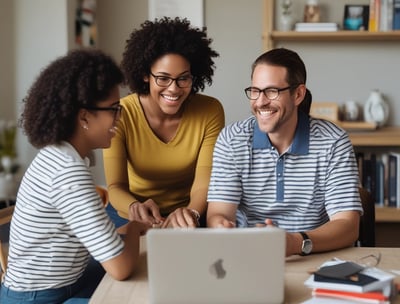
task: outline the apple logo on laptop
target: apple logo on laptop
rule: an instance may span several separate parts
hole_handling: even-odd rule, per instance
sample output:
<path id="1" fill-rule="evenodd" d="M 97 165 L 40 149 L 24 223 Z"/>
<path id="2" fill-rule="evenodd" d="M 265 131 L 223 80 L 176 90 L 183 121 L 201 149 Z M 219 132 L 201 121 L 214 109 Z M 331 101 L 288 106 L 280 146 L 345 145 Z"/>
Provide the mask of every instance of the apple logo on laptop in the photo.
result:
<path id="1" fill-rule="evenodd" d="M 210 273 L 218 279 L 222 279 L 226 276 L 226 272 L 223 266 L 223 261 L 222 259 L 218 259 L 217 261 L 212 264 L 211 263 L 210 269 Z"/>

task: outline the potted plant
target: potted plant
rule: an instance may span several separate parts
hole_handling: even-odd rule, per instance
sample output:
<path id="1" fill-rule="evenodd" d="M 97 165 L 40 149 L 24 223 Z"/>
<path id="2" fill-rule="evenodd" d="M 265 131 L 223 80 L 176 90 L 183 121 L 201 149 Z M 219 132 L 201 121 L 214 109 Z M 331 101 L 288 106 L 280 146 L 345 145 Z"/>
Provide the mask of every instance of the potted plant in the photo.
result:
<path id="1" fill-rule="evenodd" d="M 19 167 L 16 161 L 16 147 L 15 143 L 16 137 L 16 126 L 15 122 L 11 121 L 0 120 L 0 201 L 8 201 L 14 199 L 16 194 L 16 189 L 15 174 L 18 170 Z"/>

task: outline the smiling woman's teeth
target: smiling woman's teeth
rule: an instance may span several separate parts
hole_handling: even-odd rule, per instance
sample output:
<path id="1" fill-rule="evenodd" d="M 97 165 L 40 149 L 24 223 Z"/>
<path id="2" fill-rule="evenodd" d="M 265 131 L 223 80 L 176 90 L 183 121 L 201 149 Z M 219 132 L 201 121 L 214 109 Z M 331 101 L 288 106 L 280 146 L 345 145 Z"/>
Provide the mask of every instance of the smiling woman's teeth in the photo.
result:
<path id="1" fill-rule="evenodd" d="M 178 100 L 179 97 L 177 96 L 173 97 L 175 96 L 171 96 L 163 95 L 164 98 L 170 100 L 170 101 L 174 101 Z"/>

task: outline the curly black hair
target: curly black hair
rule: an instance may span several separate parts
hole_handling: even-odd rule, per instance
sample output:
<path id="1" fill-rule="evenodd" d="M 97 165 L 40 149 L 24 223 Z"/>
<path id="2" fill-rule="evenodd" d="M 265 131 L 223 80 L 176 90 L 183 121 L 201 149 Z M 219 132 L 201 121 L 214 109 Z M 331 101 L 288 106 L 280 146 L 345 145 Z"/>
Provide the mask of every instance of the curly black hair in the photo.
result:
<path id="1" fill-rule="evenodd" d="M 196 93 L 200 90 L 204 90 L 205 84 L 211 85 L 215 66 L 214 61 L 211 59 L 220 55 L 209 46 L 213 40 L 207 37 L 206 28 L 201 29 L 192 27 L 187 19 L 163 17 L 154 21 L 148 20 L 141 24 L 141 28 L 133 31 L 127 41 L 121 64 L 128 85 L 132 92 L 136 92 L 140 95 L 145 95 L 149 94 L 149 83 L 144 81 L 144 76 L 149 76 L 151 67 L 155 61 L 164 55 L 169 54 L 178 54 L 184 57 L 190 63 L 191 73 L 194 76 L 192 88 L 192 93 Z"/>
<path id="2" fill-rule="evenodd" d="M 98 50 L 91 49 L 74 50 L 50 63 L 39 75 L 33 84 L 24 100 L 24 108 L 19 121 L 19 125 L 27 136 L 30 143 L 37 148 L 41 148 L 47 145 L 60 143 L 62 141 L 70 139 L 76 128 L 76 119 L 80 108 L 87 106 L 93 106 L 109 97 L 113 88 L 123 82 L 123 73 L 111 57 Z"/>

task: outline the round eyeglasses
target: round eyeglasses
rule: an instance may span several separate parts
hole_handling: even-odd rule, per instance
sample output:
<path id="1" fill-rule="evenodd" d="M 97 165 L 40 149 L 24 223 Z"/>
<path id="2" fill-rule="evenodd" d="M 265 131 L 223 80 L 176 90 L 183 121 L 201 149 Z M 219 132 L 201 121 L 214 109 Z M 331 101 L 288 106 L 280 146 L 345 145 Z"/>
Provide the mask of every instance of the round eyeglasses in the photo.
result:
<path id="1" fill-rule="evenodd" d="M 118 120 L 121 115 L 122 109 L 124 108 L 120 105 L 116 105 L 118 106 L 106 107 L 105 107 L 87 106 L 81 107 L 88 110 L 97 111 L 113 111 L 114 113 L 114 120 Z"/>
<path id="2" fill-rule="evenodd" d="M 170 76 L 159 75 L 155 75 L 151 72 L 150 71 L 150 75 L 154 77 L 156 84 L 161 87 L 168 87 L 172 84 L 173 80 L 179 88 L 187 88 L 191 86 L 193 82 L 193 76 L 191 75 L 186 75 L 175 78 L 169 77 Z"/>
<path id="3" fill-rule="evenodd" d="M 280 94 L 280 92 L 290 89 L 295 86 L 286 86 L 288 87 L 280 88 L 269 87 L 262 89 L 261 89 L 254 87 L 249 87 L 244 90 L 246 95 L 248 99 L 253 100 L 257 100 L 262 92 L 269 100 L 273 100 L 277 99 Z"/>

